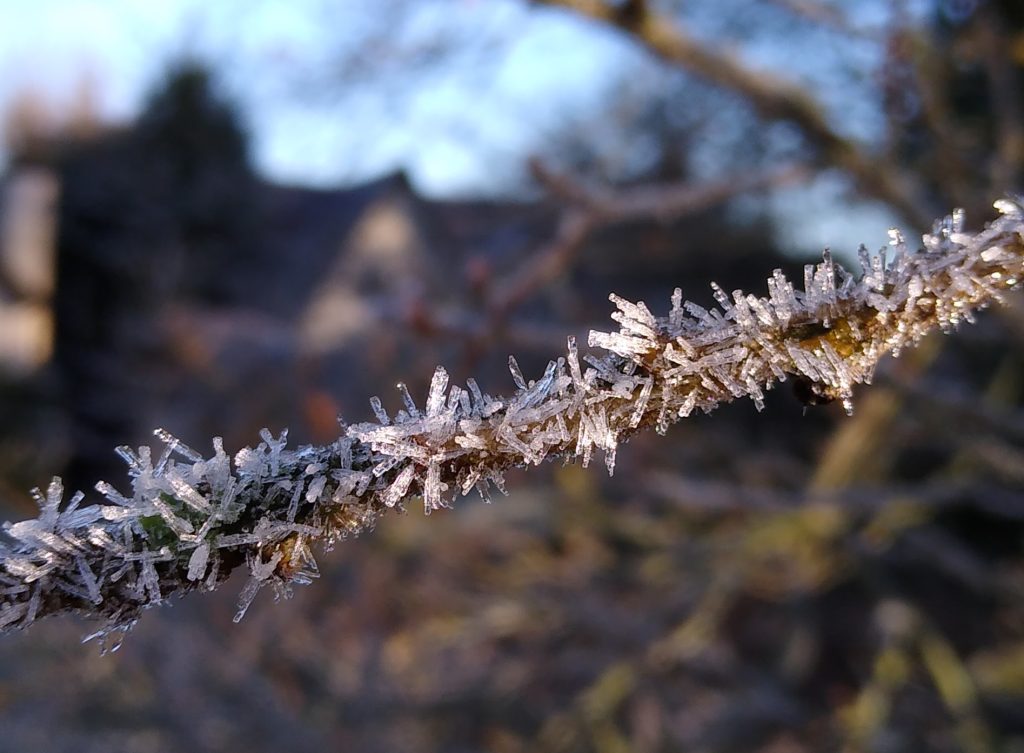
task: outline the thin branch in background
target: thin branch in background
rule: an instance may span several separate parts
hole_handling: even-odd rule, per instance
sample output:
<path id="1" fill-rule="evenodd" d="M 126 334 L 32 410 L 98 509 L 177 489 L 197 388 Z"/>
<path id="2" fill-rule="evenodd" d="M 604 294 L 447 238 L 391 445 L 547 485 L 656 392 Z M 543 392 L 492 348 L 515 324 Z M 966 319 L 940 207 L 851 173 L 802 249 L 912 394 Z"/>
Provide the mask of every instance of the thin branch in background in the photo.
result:
<path id="1" fill-rule="evenodd" d="M 542 4 L 566 8 L 586 16 L 617 26 L 662 59 L 722 88 L 736 93 L 748 101 L 758 114 L 767 119 L 791 121 L 800 129 L 824 163 L 848 171 L 864 194 L 884 200 L 917 227 L 927 227 L 932 213 L 911 176 L 889 161 L 870 154 L 865 147 L 837 132 L 831 125 L 821 106 L 806 89 L 765 72 L 750 69 L 734 56 L 707 46 L 689 34 L 670 17 L 641 4 L 639 13 L 620 14 L 614 5 L 596 0 L 537 0 Z"/>
<path id="2" fill-rule="evenodd" d="M 785 185 L 804 179 L 810 171 L 799 165 L 789 165 L 698 184 L 678 183 L 650 184 L 633 188 L 611 190 L 589 187 L 566 174 L 556 173 L 535 159 L 530 165 L 534 176 L 552 195 L 567 203 L 554 239 L 536 250 L 510 277 L 497 283 L 490 308 L 501 315 L 519 305 L 536 291 L 563 274 L 575 259 L 584 244 L 595 232 L 615 224 L 654 218 L 666 222 L 716 206 L 743 193 Z"/>
<path id="3" fill-rule="evenodd" d="M 1002 216 L 977 235 L 965 232 L 961 212 L 938 222 L 919 253 L 910 252 L 897 232 L 891 238 L 893 258 L 862 256 L 862 274 L 856 278 L 829 258 L 805 268 L 804 290 L 799 292 L 777 269 L 769 280 L 766 298 L 713 288 L 719 307 L 711 310 L 684 301 L 678 289 L 667 317 L 655 317 L 643 302 L 632 303 L 612 295 L 618 332 L 591 332 L 588 345 L 605 354 L 581 357 L 571 337 L 566 355 L 549 363 L 542 377 L 528 381 L 513 357 L 508 363 L 516 389 L 510 397 L 492 397 L 470 379 L 464 388 L 450 385 L 446 370 L 436 369 L 425 404 L 419 406 L 401 384 L 402 407 L 392 414 L 376 396 L 370 402 L 377 421 L 347 426 L 333 444 L 287 449 L 287 431 L 276 437 L 264 429 L 261 443 L 229 457 L 218 437 L 210 459 L 158 429 L 165 450 L 117 448 L 129 467 L 132 490 L 126 495 L 103 481 L 96 488 L 107 502 L 83 507 L 84 495 L 77 492 L 65 506 L 62 481 L 55 478 L 45 493 L 36 491 L 40 517 L 4 526 L 10 541 L 0 545 L 0 629 L 25 628 L 44 616 L 73 612 L 106 621 L 97 636 L 127 630 L 145 609 L 165 602 L 169 594 L 217 588 L 237 566 L 246 566 L 251 576 L 241 595 L 236 620 L 241 618 L 262 586 L 271 585 L 279 597 L 319 575 L 310 544 L 327 544 L 371 527 L 381 515 L 419 494 L 427 514 L 476 489 L 487 500 L 492 486 L 504 492 L 504 471 L 558 458 L 587 466 L 599 451 L 612 473 L 619 444 L 648 427 L 664 433 L 673 422 L 745 396 L 761 408 L 766 390 L 793 375 L 820 398 L 839 399 L 852 411 L 853 385 L 869 382 L 884 355 L 911 347 L 935 329 L 950 330 L 1020 286 L 1024 277 L 1024 208 L 1006 199 L 996 204 Z"/>
<path id="4" fill-rule="evenodd" d="M 934 380 L 923 380 L 919 378 L 907 378 L 905 374 L 887 372 L 884 377 L 884 383 L 895 387 L 910 398 L 939 412 L 946 418 L 956 417 L 956 431 L 962 431 L 962 424 L 980 426 L 1018 441 L 1024 441 L 1024 413 L 1005 405 L 995 406 L 975 395 L 965 394 L 951 385 L 943 384 Z"/>
<path id="5" fill-rule="evenodd" d="M 488 288 L 484 306 L 485 319 L 476 336 L 467 339 L 465 366 L 473 365 L 483 352 L 485 344 L 508 336 L 508 318 L 512 312 L 546 286 L 566 273 L 579 258 L 587 242 L 601 230 L 621 223 L 654 219 L 667 222 L 719 205 L 741 194 L 790 184 L 807 178 L 811 172 L 803 165 L 787 165 L 712 181 L 696 183 L 669 182 L 628 188 L 613 189 L 591 186 L 565 173 L 557 173 L 536 159 L 529 164 L 532 174 L 551 196 L 564 203 L 554 237 L 530 252 L 521 264 L 507 276 L 492 283 Z"/>
<path id="6" fill-rule="evenodd" d="M 885 34 L 884 30 L 879 27 L 855 23 L 844 13 L 845 9 L 815 0 L 767 0 L 773 5 L 777 6 L 791 15 L 821 27 L 836 31 L 847 37 L 878 41 L 884 38 Z"/>
<path id="7" fill-rule="evenodd" d="M 649 474 L 641 484 L 645 491 L 681 510 L 720 513 L 744 512 L 753 513 L 800 510 L 811 504 L 829 505 L 843 510 L 845 514 L 864 514 L 877 513 L 894 504 L 910 504 L 935 511 L 960 505 L 965 498 L 971 498 L 979 508 L 989 510 L 1000 517 L 1013 520 L 1024 520 L 1024 510 L 1014 487 L 987 482 L 979 484 L 976 480 L 953 481 L 942 479 L 923 484 L 905 485 L 886 484 L 801 492 L 751 486 L 720 481 L 698 480 L 674 472 L 656 471 Z"/>

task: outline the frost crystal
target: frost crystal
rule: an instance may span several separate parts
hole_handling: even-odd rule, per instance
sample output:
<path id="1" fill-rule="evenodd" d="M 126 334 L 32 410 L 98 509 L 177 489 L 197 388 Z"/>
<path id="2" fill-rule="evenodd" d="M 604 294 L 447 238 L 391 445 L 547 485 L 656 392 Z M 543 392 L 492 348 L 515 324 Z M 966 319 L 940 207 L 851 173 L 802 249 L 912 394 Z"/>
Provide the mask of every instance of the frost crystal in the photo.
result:
<path id="1" fill-rule="evenodd" d="M 809 382 L 815 395 L 839 399 L 851 410 L 854 385 L 868 382 L 883 355 L 911 346 L 934 329 L 950 330 L 1019 285 L 1024 276 L 1024 215 L 1017 200 L 997 203 L 1002 216 L 979 234 L 966 234 L 961 212 L 938 222 L 919 253 L 909 253 L 901 235 L 891 234 L 891 255 L 860 253 L 860 277 L 849 274 L 825 254 L 822 263 L 805 268 L 803 290 L 797 290 L 777 269 L 768 280 L 766 298 L 712 287 L 718 306 L 710 311 L 687 301 L 675 290 L 667 317 L 657 318 L 645 304 L 611 296 L 618 331 L 590 333 L 589 345 L 607 352 L 580 357 L 575 339 L 570 337 L 565 357 L 551 361 L 536 381 L 526 379 L 514 357 L 508 360 L 514 391 L 510 398 L 491 397 L 471 378 L 464 388 L 452 385 L 444 368 L 435 370 L 422 412 L 403 383 L 397 386 L 403 408 L 390 417 L 379 397 L 369 401 L 376 421 L 351 425 L 332 445 L 288 449 L 286 431 L 275 437 L 264 428 L 260 444 L 229 457 L 217 437 L 209 459 L 162 429 L 155 434 L 166 446 L 154 465 L 150 448 L 116 448 L 127 464 L 132 491 L 126 496 L 104 481 L 95 486 L 102 498 L 84 508 L 80 491 L 61 509 L 64 490 L 59 478 L 34 495 L 41 509 L 37 519 L 3 525 L 6 540 L 0 540 L 0 631 L 22 628 L 47 615 L 74 611 L 106 621 L 94 638 L 120 637 L 145 609 L 175 593 L 216 588 L 238 566 L 247 566 L 250 578 L 240 595 L 236 620 L 243 616 L 263 586 L 270 584 L 278 597 L 319 575 L 309 542 L 331 543 L 369 528 L 387 509 L 402 508 L 410 495 L 419 495 L 428 514 L 475 490 L 488 502 L 492 485 L 505 494 L 503 472 L 556 457 L 588 465 L 598 452 L 612 473 L 619 446 L 636 432 L 651 426 L 663 434 L 672 422 L 746 395 L 761 409 L 765 391 L 791 374 Z"/>

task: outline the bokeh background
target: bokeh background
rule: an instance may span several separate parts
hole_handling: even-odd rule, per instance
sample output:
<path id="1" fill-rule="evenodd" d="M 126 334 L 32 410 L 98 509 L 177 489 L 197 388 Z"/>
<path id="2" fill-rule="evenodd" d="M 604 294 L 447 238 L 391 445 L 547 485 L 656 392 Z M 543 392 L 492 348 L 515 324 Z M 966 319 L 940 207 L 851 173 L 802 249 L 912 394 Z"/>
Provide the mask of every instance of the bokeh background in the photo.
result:
<path id="1" fill-rule="evenodd" d="M 713 3 L 643 0 L 412 0 L 267 2 L 0 0 L 0 520 L 34 516 L 29 490 L 58 473 L 74 488 L 124 479 L 113 446 L 149 443 L 156 425 L 203 449 L 218 435 L 232 451 L 253 443 L 264 425 L 301 443 L 331 441 L 343 418 L 367 421 L 371 394 L 394 406 L 398 379 L 422 396 L 436 363 L 496 394 L 513 387 L 504 365 L 511 351 L 530 374 L 591 327 L 606 328 L 611 290 L 665 312 L 672 287 L 706 305 L 711 281 L 760 293 L 774 267 L 795 275 L 827 245 L 842 260 L 885 245 L 893 224 L 913 238 L 956 205 L 979 227 L 1001 194 L 1024 190 L 1024 7 L 1014 0 L 723 0 Z M 283 604 L 262 596 L 239 626 L 230 622 L 241 581 L 147 614 L 116 654 L 78 643 L 89 624 L 57 619 L 0 639 L 0 751 L 832 751 L 1024 751 L 1024 311 L 1019 301 L 885 364 L 849 419 L 837 405 L 806 406 L 782 384 L 760 415 L 746 402 L 677 424 L 666 437 L 640 435 L 620 451 L 616 475 L 557 464 L 511 475 L 509 497 L 489 506 L 473 499 L 426 519 L 417 502 L 321 558 L 322 579 Z"/>

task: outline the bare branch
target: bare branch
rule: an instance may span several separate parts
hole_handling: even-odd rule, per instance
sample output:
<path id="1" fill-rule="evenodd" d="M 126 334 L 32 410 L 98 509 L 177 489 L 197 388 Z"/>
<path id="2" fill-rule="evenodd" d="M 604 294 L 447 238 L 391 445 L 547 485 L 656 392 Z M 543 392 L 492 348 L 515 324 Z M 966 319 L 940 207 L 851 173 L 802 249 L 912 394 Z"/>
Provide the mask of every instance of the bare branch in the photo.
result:
<path id="1" fill-rule="evenodd" d="M 531 170 L 541 183 L 555 195 L 569 204 L 560 221 L 555 238 L 538 249 L 510 278 L 499 284 L 491 304 L 492 311 L 502 315 L 519 304 L 535 291 L 559 276 L 566 270 L 587 240 L 598 230 L 618 223 L 656 218 L 664 222 L 715 206 L 740 194 L 799 181 L 808 176 L 808 169 L 800 165 L 789 165 L 756 172 L 750 171 L 718 180 L 696 184 L 673 182 L 612 190 L 589 187 L 565 174 L 556 174 L 536 160 L 531 163 Z"/>
<path id="2" fill-rule="evenodd" d="M 734 56 L 708 47 L 690 35 L 669 17 L 643 6 L 641 12 L 622 14 L 614 7 L 599 0 L 537 0 L 543 4 L 564 7 L 590 17 L 619 27 L 668 63 L 678 66 L 711 83 L 741 95 L 765 119 L 791 121 L 799 127 L 824 162 L 848 171 L 863 192 L 885 201 L 918 227 L 926 227 L 931 215 L 909 176 L 897 170 L 894 165 L 870 154 L 860 145 L 838 133 L 830 124 L 820 105 L 804 88 L 764 72 L 750 69 Z"/>

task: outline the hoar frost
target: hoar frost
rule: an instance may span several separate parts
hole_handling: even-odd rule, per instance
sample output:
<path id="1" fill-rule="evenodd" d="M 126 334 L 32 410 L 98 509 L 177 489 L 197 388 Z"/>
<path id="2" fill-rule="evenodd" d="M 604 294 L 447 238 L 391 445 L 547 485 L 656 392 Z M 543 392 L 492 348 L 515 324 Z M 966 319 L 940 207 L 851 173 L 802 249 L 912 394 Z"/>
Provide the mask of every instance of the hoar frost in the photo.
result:
<path id="1" fill-rule="evenodd" d="M 240 565 L 249 571 L 236 618 L 240 619 L 264 585 L 280 597 L 319 575 L 309 544 L 326 544 L 370 528 L 381 514 L 419 496 L 428 514 L 475 490 L 487 501 L 493 487 L 504 493 L 504 471 L 557 458 L 587 466 L 598 454 L 612 473 L 619 444 L 647 426 L 663 433 L 673 422 L 740 397 L 750 397 L 760 410 L 766 390 L 792 376 L 812 386 L 815 395 L 838 399 L 851 411 L 853 385 L 869 382 L 881 357 L 912 345 L 935 328 L 948 331 L 1019 285 L 1024 273 L 1024 217 L 1019 200 L 997 202 L 1001 216 L 979 234 L 965 233 L 960 211 L 938 223 L 920 251 L 909 253 L 901 235 L 892 232 L 888 249 L 874 256 L 861 249 L 859 277 L 850 274 L 826 255 L 821 263 L 805 267 L 802 291 L 776 270 L 768 280 L 766 298 L 712 286 L 718 308 L 707 310 L 674 293 L 667 316 L 657 317 L 645 304 L 611 296 L 616 332 L 592 332 L 587 344 L 606 353 L 582 355 L 571 337 L 565 355 L 550 362 L 540 378 L 528 380 L 513 357 L 508 360 L 514 393 L 494 398 L 470 378 L 464 387 L 452 385 L 444 368 L 435 371 L 422 409 L 403 384 L 397 385 L 402 407 L 391 417 L 378 396 L 369 400 L 375 422 L 351 425 L 329 446 L 287 448 L 287 433 L 261 432 L 261 443 L 229 457 L 218 437 L 208 458 L 161 429 L 155 435 L 165 446 L 154 464 L 151 448 L 116 448 L 129 467 L 130 494 L 102 481 L 95 486 L 102 499 L 84 507 L 81 491 L 66 501 L 59 477 L 34 495 L 41 511 L 36 519 L 3 525 L 6 540 L 0 540 L 0 631 L 22 628 L 45 616 L 72 611 L 105 621 L 95 635 L 113 647 L 144 610 L 175 594 L 216 588 Z"/>

